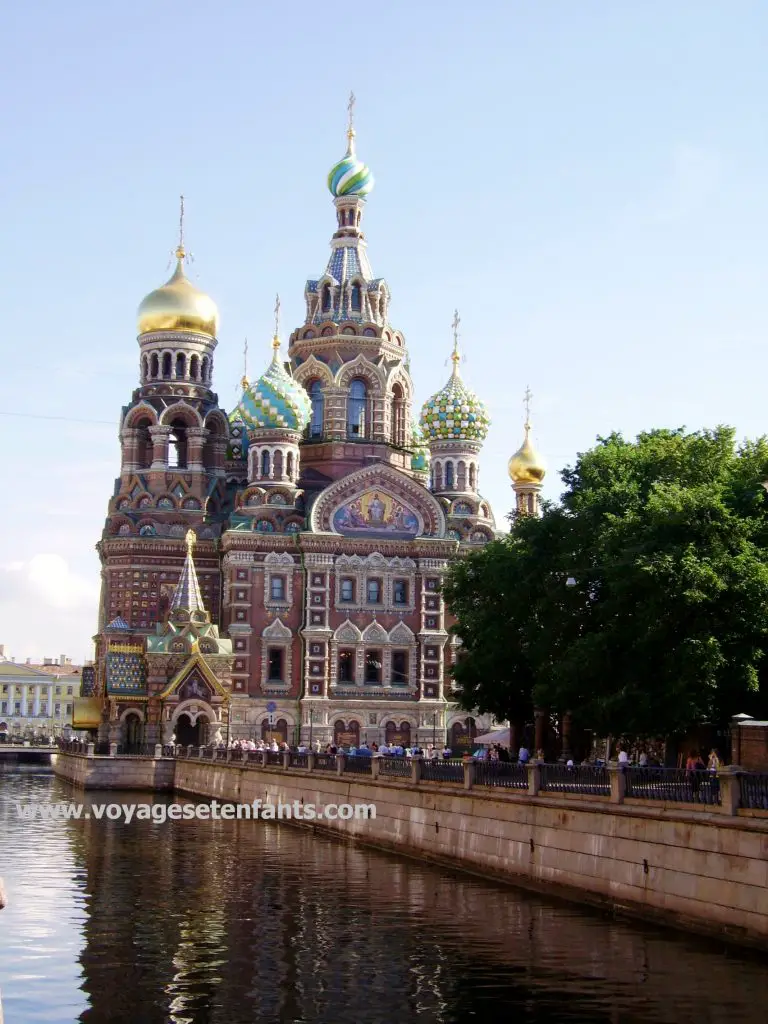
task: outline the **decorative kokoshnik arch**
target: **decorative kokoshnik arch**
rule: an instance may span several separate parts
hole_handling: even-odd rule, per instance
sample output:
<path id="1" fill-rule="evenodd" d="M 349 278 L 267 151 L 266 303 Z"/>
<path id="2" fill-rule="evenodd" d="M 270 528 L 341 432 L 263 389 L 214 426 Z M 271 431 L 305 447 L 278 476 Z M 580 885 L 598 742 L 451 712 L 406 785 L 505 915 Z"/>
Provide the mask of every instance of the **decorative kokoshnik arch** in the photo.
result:
<path id="1" fill-rule="evenodd" d="M 333 483 L 321 493 L 313 505 L 310 520 L 310 531 L 386 537 L 397 539 L 419 536 L 444 537 L 446 530 L 445 512 L 437 499 L 421 485 L 390 466 L 378 464 L 360 469 Z M 397 507 L 400 522 L 393 522 L 391 513 Z"/>

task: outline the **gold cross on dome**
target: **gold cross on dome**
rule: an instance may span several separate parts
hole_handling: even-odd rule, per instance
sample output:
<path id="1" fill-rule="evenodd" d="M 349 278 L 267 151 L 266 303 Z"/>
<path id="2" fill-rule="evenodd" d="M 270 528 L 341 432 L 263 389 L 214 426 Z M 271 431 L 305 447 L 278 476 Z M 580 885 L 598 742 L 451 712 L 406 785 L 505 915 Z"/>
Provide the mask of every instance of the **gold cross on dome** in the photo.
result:
<path id="1" fill-rule="evenodd" d="M 451 357 L 453 364 L 453 370 L 456 375 L 458 372 L 458 367 L 461 360 L 458 341 L 459 337 L 459 333 L 460 317 L 457 309 L 454 313 L 452 324 L 454 343 Z"/>
<path id="2" fill-rule="evenodd" d="M 185 539 L 188 552 L 191 554 L 192 549 L 196 542 L 196 537 L 195 532 L 191 529 L 189 529 L 186 534 Z"/>
<path id="3" fill-rule="evenodd" d="M 184 204 L 185 200 L 183 195 L 180 195 L 180 202 L 179 229 L 179 241 L 176 254 L 178 259 L 182 259 L 186 256 L 184 245 L 184 220 L 185 208 Z"/>
<path id="4" fill-rule="evenodd" d="M 348 128 L 347 133 L 350 137 L 354 135 L 354 107 L 356 102 L 356 98 L 353 92 L 351 90 L 347 107 L 348 113 Z"/>
<path id="5" fill-rule="evenodd" d="M 527 386 L 525 391 L 524 398 L 525 414 L 526 424 L 528 424 L 530 420 L 530 410 L 531 400 L 533 396 L 529 386 Z"/>
<path id="6" fill-rule="evenodd" d="M 274 308 L 275 328 L 274 336 L 277 337 L 279 336 L 279 321 L 281 304 L 280 301 L 279 294 L 277 294 Z"/>

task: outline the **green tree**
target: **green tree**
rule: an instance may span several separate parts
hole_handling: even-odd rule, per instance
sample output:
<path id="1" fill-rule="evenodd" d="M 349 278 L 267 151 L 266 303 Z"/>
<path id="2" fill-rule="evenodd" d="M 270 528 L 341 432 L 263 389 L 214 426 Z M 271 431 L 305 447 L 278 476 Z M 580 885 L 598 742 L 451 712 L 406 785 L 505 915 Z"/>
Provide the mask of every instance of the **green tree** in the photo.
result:
<path id="1" fill-rule="evenodd" d="M 458 620 L 456 630 L 463 642 L 463 653 L 454 671 L 463 704 L 508 717 L 512 708 L 529 710 L 531 703 L 571 712 L 578 722 L 601 733 L 673 734 L 703 720 L 721 724 L 739 710 L 762 714 L 766 702 L 758 684 L 768 643 L 768 504 L 762 482 L 768 478 L 768 444 L 764 439 L 735 448 L 733 430 L 720 428 L 713 431 L 656 430 L 628 442 L 616 433 L 602 440 L 562 474 L 566 489 L 559 504 L 545 508 L 540 519 L 516 519 L 510 536 L 457 564 L 446 581 L 445 596 Z"/>

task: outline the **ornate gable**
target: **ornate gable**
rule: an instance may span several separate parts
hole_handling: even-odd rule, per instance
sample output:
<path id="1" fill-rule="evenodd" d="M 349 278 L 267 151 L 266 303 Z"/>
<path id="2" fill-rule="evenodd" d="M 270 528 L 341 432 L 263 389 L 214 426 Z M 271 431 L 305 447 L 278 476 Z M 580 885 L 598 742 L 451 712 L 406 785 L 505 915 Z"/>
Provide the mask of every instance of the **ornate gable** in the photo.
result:
<path id="1" fill-rule="evenodd" d="M 309 528 L 313 532 L 327 532 L 362 538 L 412 539 L 418 536 L 445 537 L 445 514 L 439 503 L 425 487 L 386 464 L 377 464 L 362 468 L 335 482 L 319 495 L 312 508 Z"/>
<path id="2" fill-rule="evenodd" d="M 228 694 L 204 659 L 200 654 L 194 654 L 182 667 L 158 698 L 163 700 L 177 693 L 181 701 L 195 697 L 201 701 L 205 700 L 209 701 L 214 697 L 221 697 L 226 698 Z M 204 696 L 199 693 L 192 693 L 193 690 L 207 692 L 209 696 Z M 181 695 L 190 691 L 186 697 Z"/>

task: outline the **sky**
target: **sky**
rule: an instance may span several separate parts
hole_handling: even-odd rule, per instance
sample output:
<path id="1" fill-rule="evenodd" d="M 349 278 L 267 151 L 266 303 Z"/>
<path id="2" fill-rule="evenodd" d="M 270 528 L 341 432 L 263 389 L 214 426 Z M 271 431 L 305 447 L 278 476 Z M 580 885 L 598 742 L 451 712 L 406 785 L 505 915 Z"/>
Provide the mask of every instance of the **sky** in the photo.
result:
<path id="1" fill-rule="evenodd" d="M 100 578 L 96 547 L 119 466 L 118 418 L 138 380 L 135 310 L 143 296 L 168 278 L 177 232 L 179 194 L 186 195 L 186 240 L 194 258 L 188 273 L 220 305 L 221 327 L 213 378 L 223 408 L 235 405 L 246 336 L 252 377 L 268 364 L 275 292 L 281 294 L 284 338 L 304 319 L 303 282 L 324 270 L 335 219 L 325 175 L 344 152 L 347 97 L 356 92 L 357 149 L 377 179 L 364 221 L 372 267 L 391 286 L 391 322 L 406 334 L 418 407 L 447 380 L 454 308 L 461 314 L 462 376 L 488 405 L 493 423 L 481 457 L 481 487 L 502 527 L 513 500 L 505 464 L 523 439 L 523 392 L 530 385 L 535 443 L 549 464 L 544 496 L 558 498 L 561 470 L 612 430 L 630 437 L 654 427 L 735 427 L 739 437 L 758 437 L 766 431 L 768 227 L 768 8 L 759 2 L 554 0 L 392 1 L 345 14 L 299 0 L 289 4 L 194 0 L 179 4 L 39 1 L 0 7 L 0 91 L 0 287 L 3 355 L 0 455 L 5 486 L 0 504 L 0 640 L 16 658 L 91 657 Z"/>

